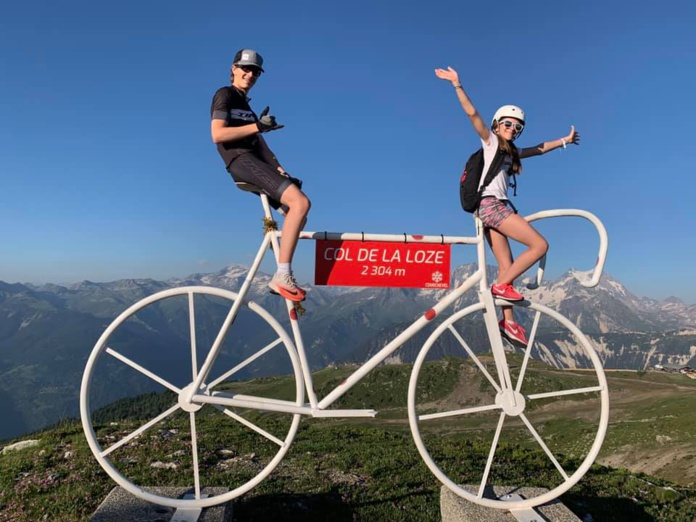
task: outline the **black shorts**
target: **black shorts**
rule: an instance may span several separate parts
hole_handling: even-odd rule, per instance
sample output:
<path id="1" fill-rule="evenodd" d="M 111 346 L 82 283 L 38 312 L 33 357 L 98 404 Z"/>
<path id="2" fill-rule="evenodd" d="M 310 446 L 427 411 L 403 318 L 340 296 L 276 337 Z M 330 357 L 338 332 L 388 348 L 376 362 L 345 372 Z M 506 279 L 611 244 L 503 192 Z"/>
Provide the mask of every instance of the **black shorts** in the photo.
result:
<path id="1" fill-rule="evenodd" d="M 288 208 L 280 202 L 283 193 L 293 182 L 291 178 L 283 175 L 273 166 L 265 162 L 253 153 L 245 153 L 240 155 L 236 158 L 228 165 L 227 170 L 236 182 L 244 182 L 249 183 L 258 187 L 269 197 L 269 202 L 274 209 L 279 209 L 286 213 Z"/>

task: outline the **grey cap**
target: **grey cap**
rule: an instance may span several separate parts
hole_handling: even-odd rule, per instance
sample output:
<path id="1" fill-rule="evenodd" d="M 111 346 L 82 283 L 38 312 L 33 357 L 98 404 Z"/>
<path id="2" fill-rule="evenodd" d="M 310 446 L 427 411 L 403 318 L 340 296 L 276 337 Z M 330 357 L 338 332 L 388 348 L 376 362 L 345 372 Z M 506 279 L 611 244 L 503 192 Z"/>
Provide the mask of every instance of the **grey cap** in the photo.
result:
<path id="1" fill-rule="evenodd" d="M 263 59 L 261 55 L 255 51 L 250 49 L 242 49 L 236 53 L 234 58 L 233 65 L 250 65 L 258 67 L 262 72 L 265 72 L 262 66 L 263 64 Z"/>

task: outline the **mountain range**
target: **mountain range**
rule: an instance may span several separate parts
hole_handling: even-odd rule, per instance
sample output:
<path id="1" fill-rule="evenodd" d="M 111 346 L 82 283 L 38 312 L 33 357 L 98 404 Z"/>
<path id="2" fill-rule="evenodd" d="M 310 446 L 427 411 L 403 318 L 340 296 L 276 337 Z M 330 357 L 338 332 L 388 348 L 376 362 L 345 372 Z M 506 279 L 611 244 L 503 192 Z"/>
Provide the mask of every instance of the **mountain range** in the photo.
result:
<path id="1" fill-rule="evenodd" d="M 242 286 L 248 268 L 240 265 L 232 265 L 216 273 L 198 274 L 161 281 L 150 279 L 127 279 L 103 283 L 86 281 L 69 285 L 40 285 L 0 283 L 0 419 L 0 440 L 43 428 L 61 419 L 78 416 L 80 384 L 87 356 L 103 331 L 121 312 L 139 300 L 161 290 L 182 286 L 211 286 L 236 291 Z M 524 297 L 563 313 L 587 335 L 607 369 L 644 370 L 657 364 L 696 365 L 696 307 L 671 297 L 662 301 L 634 296 L 618 281 L 605 273 L 596 288 L 584 288 L 569 271 L 554 281 L 543 282 L 536 290 L 524 289 Z M 393 288 L 354 288 L 302 285 L 307 288 L 306 313 L 300 320 L 310 366 L 315 370 L 331 364 L 365 361 L 448 291 Z M 176 307 L 145 316 L 131 333 L 142 341 L 144 360 L 166 365 L 178 377 L 187 362 L 175 356 L 174 345 L 187 343 L 188 327 L 182 309 Z M 257 274 L 251 290 L 251 299 L 278 318 L 287 318 L 283 300 L 268 293 L 269 274 Z M 541 329 L 538 337 L 549 365 L 562 367 L 570 345 Z M 211 301 L 201 309 L 201 328 L 212 333 L 198 342 L 209 346 L 227 309 Z M 427 327 L 393 354 L 391 361 L 411 362 L 433 329 Z M 118 398 L 118 388 L 146 392 L 147 388 L 137 389 L 121 374 L 110 375 L 101 394 L 103 403 Z M 474 271 L 475 265 L 461 265 L 451 274 L 453 288 Z M 454 306 L 455 310 L 476 302 L 476 293 L 470 290 Z M 253 338 L 257 328 L 250 322 L 241 337 Z M 471 328 L 472 339 L 486 336 L 480 326 Z M 444 344 L 439 355 L 446 355 L 457 347 Z M 287 319 L 279 321 L 287 327 Z M 273 368 L 276 373 L 285 369 Z"/>

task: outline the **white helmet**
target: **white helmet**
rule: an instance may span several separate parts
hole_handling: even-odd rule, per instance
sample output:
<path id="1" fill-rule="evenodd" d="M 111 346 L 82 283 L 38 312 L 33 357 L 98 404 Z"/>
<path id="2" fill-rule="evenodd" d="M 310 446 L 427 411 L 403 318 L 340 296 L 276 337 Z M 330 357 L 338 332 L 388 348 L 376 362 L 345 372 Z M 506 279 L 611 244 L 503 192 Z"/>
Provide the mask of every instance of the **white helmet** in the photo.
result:
<path id="1" fill-rule="evenodd" d="M 520 107 L 512 105 L 506 105 L 499 108 L 495 113 L 491 123 L 491 128 L 494 128 L 501 119 L 506 117 L 518 119 L 524 126 L 525 122 L 525 113 Z M 523 129 L 514 137 L 518 137 L 522 133 L 524 129 Z"/>

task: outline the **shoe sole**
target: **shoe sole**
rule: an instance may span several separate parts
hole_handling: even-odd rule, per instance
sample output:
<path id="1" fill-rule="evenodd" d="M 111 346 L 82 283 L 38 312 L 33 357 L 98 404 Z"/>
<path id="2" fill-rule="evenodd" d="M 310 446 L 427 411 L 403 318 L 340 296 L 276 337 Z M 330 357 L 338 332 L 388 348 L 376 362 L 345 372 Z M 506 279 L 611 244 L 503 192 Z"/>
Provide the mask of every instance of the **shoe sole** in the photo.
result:
<path id="1" fill-rule="evenodd" d="M 521 302 L 525 300 L 523 296 L 519 298 L 511 298 L 500 295 L 498 295 L 492 292 L 492 294 L 494 298 L 498 298 L 509 302 Z"/>
<path id="2" fill-rule="evenodd" d="M 271 294 L 277 295 L 294 302 L 301 302 L 305 300 L 307 294 L 298 291 L 298 295 L 285 294 L 280 290 L 269 286 L 269 290 Z"/>
<path id="3" fill-rule="evenodd" d="M 523 348 L 527 348 L 528 344 L 529 343 L 524 343 L 515 338 L 512 337 L 507 334 L 504 330 L 500 330 L 501 336 L 513 345 L 513 346 Z"/>

